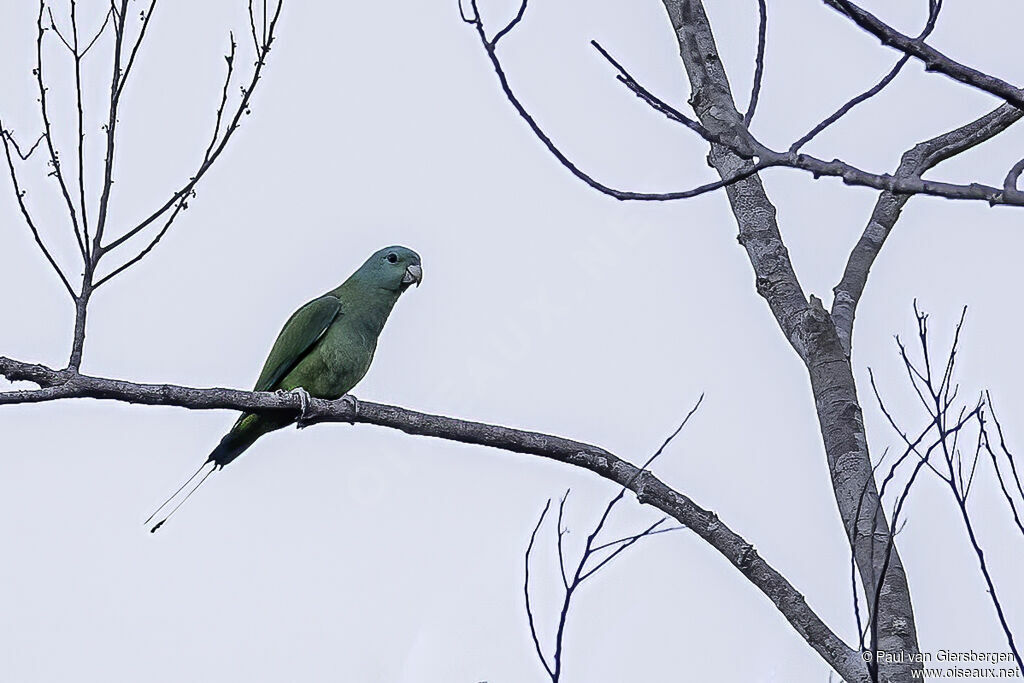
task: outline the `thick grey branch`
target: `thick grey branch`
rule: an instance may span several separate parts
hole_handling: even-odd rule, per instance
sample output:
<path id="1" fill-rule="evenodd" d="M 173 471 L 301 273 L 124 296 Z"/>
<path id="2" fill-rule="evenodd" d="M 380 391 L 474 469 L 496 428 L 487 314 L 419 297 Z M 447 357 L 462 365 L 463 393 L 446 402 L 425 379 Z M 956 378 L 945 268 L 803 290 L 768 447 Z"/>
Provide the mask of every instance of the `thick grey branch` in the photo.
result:
<path id="1" fill-rule="evenodd" d="M 907 580 L 898 553 L 894 550 L 887 564 L 883 564 L 884 553 L 875 535 L 856 533 L 859 528 L 878 529 L 881 538 L 889 538 L 889 527 L 879 501 L 852 369 L 830 316 L 816 297 L 806 298 L 792 266 L 777 223 L 775 210 L 757 175 L 728 186 L 726 192 L 739 228 L 739 240 L 746 250 L 756 277 L 757 290 L 767 301 L 780 327 L 807 367 L 837 503 L 866 593 L 872 596 L 881 581 L 886 585 L 878 606 L 879 622 L 877 648 L 888 651 L 918 652 L 916 629 Z M 702 125 L 714 133 L 740 136 L 745 125 L 736 107 L 703 4 L 698 0 L 663 0 L 675 31 L 681 55 L 691 86 L 691 103 Z M 750 163 L 722 144 L 712 144 L 709 161 L 723 177 Z M 893 680 L 909 680 L 914 664 L 883 665 L 882 674 Z"/>
<path id="2" fill-rule="evenodd" d="M 832 316 L 846 352 L 850 353 L 855 313 L 866 284 L 870 269 L 889 235 L 910 195 L 886 190 L 880 194 L 865 230 L 851 253 L 841 281 L 834 289 L 835 296 L 832 309 Z M 1005 103 L 993 111 L 966 125 L 921 143 L 905 153 L 895 174 L 896 179 L 917 178 L 943 161 L 970 149 L 996 136 L 1024 116 L 1024 111 Z"/>
<path id="3" fill-rule="evenodd" d="M 640 503 L 653 505 L 686 526 L 712 546 L 775 604 L 796 631 L 846 680 L 867 682 L 867 670 L 854 651 L 829 629 L 805 601 L 802 595 L 757 553 L 750 544 L 721 521 L 716 514 L 701 507 L 651 474 L 599 447 L 553 435 L 423 413 L 399 407 L 363 401 L 328 401 L 313 399 L 308 407 L 309 422 L 357 422 L 395 429 L 408 433 L 543 457 L 586 469 L 635 493 Z M 176 406 L 191 409 L 220 409 L 299 412 L 298 400 L 294 396 L 216 388 L 201 389 L 165 384 L 143 384 L 82 375 L 68 371 L 58 371 L 0 356 L 0 373 L 9 379 L 32 381 L 45 388 L 33 391 L 12 391 L 0 393 L 0 405 L 48 401 L 67 398 L 95 398 L 138 404 Z"/>

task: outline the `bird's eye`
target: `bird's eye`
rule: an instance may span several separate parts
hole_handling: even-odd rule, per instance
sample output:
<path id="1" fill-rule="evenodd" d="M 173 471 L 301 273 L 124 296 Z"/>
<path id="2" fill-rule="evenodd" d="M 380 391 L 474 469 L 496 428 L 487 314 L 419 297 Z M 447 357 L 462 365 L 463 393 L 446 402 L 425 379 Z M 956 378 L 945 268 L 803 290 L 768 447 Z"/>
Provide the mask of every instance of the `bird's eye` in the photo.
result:
<path id="1" fill-rule="evenodd" d="M 388 254 L 387 254 L 386 258 L 389 263 L 395 263 L 398 261 L 398 257 L 396 253 L 392 252 Z"/>

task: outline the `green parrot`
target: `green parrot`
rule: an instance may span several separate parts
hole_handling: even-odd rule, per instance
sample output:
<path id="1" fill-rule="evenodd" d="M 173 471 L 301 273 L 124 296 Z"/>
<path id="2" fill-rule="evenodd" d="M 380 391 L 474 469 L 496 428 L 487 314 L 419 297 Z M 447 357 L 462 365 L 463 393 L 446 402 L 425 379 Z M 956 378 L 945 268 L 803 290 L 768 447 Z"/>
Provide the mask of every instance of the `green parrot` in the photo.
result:
<path id="1" fill-rule="evenodd" d="M 253 390 L 297 393 L 303 410 L 298 419 L 288 414 L 243 413 L 194 475 L 146 520 L 146 524 L 171 502 L 209 465 L 214 465 L 167 515 L 150 530 L 154 533 L 202 484 L 210 474 L 232 462 L 263 435 L 296 422 L 302 428 L 310 397 L 332 400 L 342 398 L 363 378 L 370 366 L 381 331 L 400 295 L 414 284 L 418 286 L 422 279 L 421 259 L 416 252 L 402 246 L 392 246 L 380 250 L 374 254 L 340 286 L 302 306 L 290 317 L 277 337 Z"/>

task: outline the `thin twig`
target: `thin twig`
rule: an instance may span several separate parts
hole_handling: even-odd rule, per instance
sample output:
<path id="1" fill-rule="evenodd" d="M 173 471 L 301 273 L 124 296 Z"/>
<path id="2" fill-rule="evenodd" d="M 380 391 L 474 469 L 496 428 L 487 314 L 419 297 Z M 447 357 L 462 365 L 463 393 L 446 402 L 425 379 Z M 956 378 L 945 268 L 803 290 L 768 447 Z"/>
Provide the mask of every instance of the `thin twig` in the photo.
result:
<path id="1" fill-rule="evenodd" d="M 549 675 L 554 679 L 554 673 L 543 652 L 536 630 L 535 621 L 531 607 L 529 581 L 530 573 L 530 555 L 535 542 L 536 536 L 545 518 L 552 500 L 548 498 L 536 525 L 531 533 L 530 540 L 525 555 L 524 570 L 525 574 L 524 583 L 524 595 L 529 627 L 536 653 Z"/>
<path id="2" fill-rule="evenodd" d="M 46 7 L 45 0 L 40 0 L 37 20 L 36 67 L 34 71 L 38 88 L 40 109 L 44 130 L 44 136 L 53 170 L 51 174 L 56 178 L 66 205 L 76 239 L 84 262 L 88 262 L 88 252 L 85 245 L 79 224 L 77 211 L 69 191 L 60 162 L 59 154 L 54 142 L 47 101 L 47 88 L 44 81 L 43 68 L 43 42 L 46 29 L 43 23 L 44 11 Z"/>
<path id="3" fill-rule="evenodd" d="M 522 19 L 527 8 L 528 0 L 522 0 L 518 11 L 514 18 L 501 30 L 491 39 L 491 43 L 492 47 L 495 47 L 500 39 L 514 28 Z"/>
<path id="4" fill-rule="evenodd" d="M 24 194 L 19 183 L 12 155 L 11 145 L 12 141 L 0 121 L 0 139 L 3 143 L 9 171 L 17 203 L 24 219 L 38 247 L 61 281 L 73 301 L 76 300 L 76 295 L 69 281 L 42 240 L 40 235 L 24 200 Z"/>
<path id="5" fill-rule="evenodd" d="M 859 104 L 875 96 L 890 84 L 899 74 L 910 59 L 910 55 L 904 55 L 878 83 L 848 101 L 793 144 L 790 148 L 790 152 L 796 152 L 812 140 L 818 135 L 843 117 Z M 924 28 L 917 39 L 922 40 L 926 39 L 933 31 L 942 7 L 942 0 L 929 0 L 929 15 Z"/>
<path id="6" fill-rule="evenodd" d="M 45 133 L 41 134 L 32 145 L 27 152 L 23 152 L 14 137 L 12 132 L 5 129 L 0 129 L 0 133 L 9 140 L 16 154 L 21 161 L 27 161 L 43 141 L 45 137 Z"/>
<path id="7" fill-rule="evenodd" d="M 70 11 L 73 40 L 73 55 L 74 63 L 78 143 L 77 147 L 78 169 L 79 205 L 81 216 L 85 261 L 90 262 L 91 254 L 85 184 L 85 145 L 83 95 L 83 84 L 81 70 L 82 55 L 79 51 L 79 30 L 78 32 L 76 1 L 71 0 Z M 107 25 L 105 20 L 103 26 Z"/>
<path id="8" fill-rule="evenodd" d="M 81 52 L 80 57 L 84 58 L 86 55 L 96 43 L 103 34 L 111 18 L 114 14 L 112 9 L 109 8 L 100 27 L 86 46 Z"/>
<path id="9" fill-rule="evenodd" d="M 232 117 L 214 148 L 207 154 L 194 175 L 162 205 L 124 234 L 101 248 L 103 253 L 110 252 L 126 242 L 156 221 L 179 202 L 183 198 L 190 194 L 226 148 L 234 132 L 239 128 L 241 119 L 249 110 L 249 103 L 258 83 L 274 38 L 274 34 L 283 4 L 283 0 L 279 0 L 274 13 L 267 28 L 267 42 L 261 46 L 252 76 L 248 84 L 242 88 L 242 95 Z"/>
<path id="10" fill-rule="evenodd" d="M 747 110 L 743 118 L 745 126 L 749 127 L 753 118 L 760 94 L 764 70 L 764 61 L 766 45 L 767 17 L 766 0 L 757 0 L 759 11 L 758 43 L 755 61 L 755 68 L 752 89 Z"/>
<path id="11" fill-rule="evenodd" d="M 824 0 L 825 3 L 851 19 L 861 28 L 877 37 L 884 45 L 901 51 L 924 62 L 926 71 L 941 73 L 960 82 L 990 93 L 1024 109 L 1024 90 L 1010 84 L 1003 80 L 982 72 L 952 59 L 930 46 L 924 40 L 917 40 L 899 32 L 849 0 Z"/>

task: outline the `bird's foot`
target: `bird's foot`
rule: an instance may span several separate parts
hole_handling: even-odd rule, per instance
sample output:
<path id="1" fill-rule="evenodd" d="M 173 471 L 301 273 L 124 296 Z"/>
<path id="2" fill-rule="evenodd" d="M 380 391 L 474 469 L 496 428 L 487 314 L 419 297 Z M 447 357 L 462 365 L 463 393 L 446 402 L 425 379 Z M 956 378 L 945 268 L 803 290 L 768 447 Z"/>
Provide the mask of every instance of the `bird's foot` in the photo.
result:
<path id="1" fill-rule="evenodd" d="M 309 408 L 311 397 L 309 393 L 302 387 L 297 387 L 289 391 L 284 393 L 298 396 L 300 405 L 300 413 L 296 421 L 296 425 L 297 429 L 303 429 L 309 426 Z"/>
<path id="2" fill-rule="evenodd" d="M 349 394 L 344 394 L 339 400 L 351 409 L 352 413 L 352 417 L 348 421 L 349 424 L 355 424 L 355 417 L 357 417 L 359 413 L 359 403 L 357 399 Z"/>

